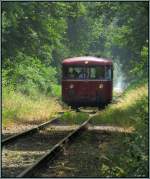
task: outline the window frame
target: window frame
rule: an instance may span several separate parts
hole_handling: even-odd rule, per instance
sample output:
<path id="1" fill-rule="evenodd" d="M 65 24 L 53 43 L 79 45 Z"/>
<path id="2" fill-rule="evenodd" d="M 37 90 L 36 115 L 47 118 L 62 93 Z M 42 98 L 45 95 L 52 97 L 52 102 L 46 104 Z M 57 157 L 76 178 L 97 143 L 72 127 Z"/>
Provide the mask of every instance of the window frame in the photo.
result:
<path id="1" fill-rule="evenodd" d="M 92 81 L 97 80 L 101 80 L 112 81 L 113 79 L 113 65 L 89 65 L 91 66 L 85 65 L 75 65 L 69 66 L 71 65 L 66 66 L 68 65 L 63 65 L 62 69 L 63 73 L 62 74 L 62 79 L 64 80 L 68 80 L 66 79 L 71 80 L 94 80 Z M 87 75 L 84 76 L 84 78 L 71 78 L 65 77 L 64 73 L 66 68 L 83 68 L 84 72 L 86 72 Z M 91 74 L 90 68 L 95 68 L 93 67 L 97 68 L 95 67 L 104 67 L 104 77 L 102 78 L 90 78 Z M 108 66 L 111 70 L 111 77 L 110 79 L 106 79 L 106 68 L 108 68 Z"/>

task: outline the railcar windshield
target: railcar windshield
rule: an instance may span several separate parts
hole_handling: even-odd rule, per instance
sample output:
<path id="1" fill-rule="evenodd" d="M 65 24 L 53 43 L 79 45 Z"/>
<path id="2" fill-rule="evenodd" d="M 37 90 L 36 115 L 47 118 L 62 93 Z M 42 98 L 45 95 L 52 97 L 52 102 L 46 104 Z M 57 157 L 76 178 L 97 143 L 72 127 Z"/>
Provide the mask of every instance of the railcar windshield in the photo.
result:
<path id="1" fill-rule="evenodd" d="M 63 78 L 66 79 L 92 79 L 107 80 L 111 80 L 112 78 L 112 67 L 110 66 L 90 66 L 86 67 L 84 66 L 76 67 L 78 66 L 69 67 L 71 66 L 67 67 L 65 66 L 63 69 Z"/>
<path id="2" fill-rule="evenodd" d="M 87 74 L 86 75 L 86 71 L 84 67 L 65 67 L 63 70 L 63 76 L 64 78 L 75 79 L 85 79 Z"/>
<path id="3" fill-rule="evenodd" d="M 89 78 L 92 79 L 104 79 L 105 77 L 105 68 L 103 66 L 100 66 L 96 67 L 89 67 Z"/>

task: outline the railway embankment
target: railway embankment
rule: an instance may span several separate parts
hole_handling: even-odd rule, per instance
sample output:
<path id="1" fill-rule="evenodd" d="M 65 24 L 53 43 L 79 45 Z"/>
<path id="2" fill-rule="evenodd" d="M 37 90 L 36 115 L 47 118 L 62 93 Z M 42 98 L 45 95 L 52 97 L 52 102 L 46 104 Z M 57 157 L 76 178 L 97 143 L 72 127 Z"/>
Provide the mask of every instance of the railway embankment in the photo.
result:
<path id="1" fill-rule="evenodd" d="M 119 98 L 117 102 L 113 103 L 108 106 L 103 110 L 99 111 L 91 120 L 87 131 L 80 136 L 70 147 L 66 147 L 63 154 L 59 158 L 51 164 L 43 171 L 37 172 L 35 176 L 46 177 L 148 177 L 148 86 L 146 83 L 130 85 Z M 85 114 L 80 113 L 76 113 L 73 111 L 64 113 L 63 120 L 71 123 L 73 121 L 77 124 L 79 124 L 85 120 Z"/>
<path id="2" fill-rule="evenodd" d="M 2 108 L 3 106 L 2 115 L 2 134 L 7 137 L 11 135 L 19 133 L 29 129 L 37 126 L 37 125 L 49 120 L 50 119 L 54 117 L 58 112 L 63 110 L 61 105 L 57 99 L 53 97 L 47 97 L 39 93 L 40 94 L 30 95 L 28 96 L 10 89 L 6 89 L 4 88 L 2 96 Z"/>
<path id="3" fill-rule="evenodd" d="M 112 163 L 110 156 L 108 157 L 107 158 L 108 152 L 112 154 L 113 155 L 118 155 L 121 146 L 116 142 L 116 138 L 117 136 L 122 137 L 126 137 L 122 134 L 118 133 L 113 134 L 104 132 L 96 131 L 86 131 L 79 136 L 69 147 L 64 147 L 64 151 L 62 155 L 60 155 L 58 159 L 52 162 L 48 162 L 48 167 L 40 170 L 35 173 L 34 177 L 94 177 L 115 176 L 125 176 L 125 174 L 123 170 L 119 167 L 118 166 L 114 166 L 115 172 L 111 174 L 106 169 L 108 168 L 107 165 Z M 124 150 L 124 154 L 126 153 Z"/>
<path id="4" fill-rule="evenodd" d="M 113 103 L 106 107 L 105 109 L 98 112 L 94 116 L 90 121 L 89 130 L 85 133 L 69 148 L 65 150 L 64 155 L 60 157 L 60 159 L 55 161 L 54 164 L 49 166 L 45 172 L 40 175 L 38 172 L 36 176 L 48 177 L 46 176 L 57 177 L 94 177 L 92 176 L 99 177 L 148 177 L 148 84 L 144 83 L 139 84 L 135 84 L 128 87 L 115 103 Z M 78 123 L 84 119 L 82 115 L 74 112 L 68 112 L 64 114 L 64 120 L 75 121 Z"/>
<path id="5" fill-rule="evenodd" d="M 105 146 L 105 150 L 103 152 L 104 155 L 108 157 L 105 159 L 101 169 L 102 171 L 102 176 L 107 177 L 111 176 L 118 177 L 148 177 L 148 84 L 143 82 L 144 83 L 129 86 L 119 99 L 119 101 L 115 104 L 111 104 L 104 110 L 99 112 L 91 121 L 93 125 L 115 126 L 119 126 L 127 129 L 134 129 L 133 133 L 129 135 L 125 133 L 122 135 L 116 135 L 115 138 L 115 146 L 119 145 L 118 151 L 113 147 L 114 145 L 109 145 Z"/>
<path id="6" fill-rule="evenodd" d="M 103 110 L 100 110 L 95 113 L 89 122 L 87 130 L 77 137 L 71 145 L 64 145 L 62 154 L 55 160 L 49 163 L 40 170 L 34 173 L 34 177 L 148 177 L 148 85 L 144 83 L 142 84 L 132 85 L 122 94 L 116 102 L 109 105 Z M 16 143 L 16 147 L 5 149 L 3 153 L 3 173 L 7 173 L 6 170 L 13 176 L 17 167 L 19 173 L 31 165 L 51 147 L 56 141 L 54 138 L 54 143 L 47 143 L 53 141 L 50 136 L 51 132 L 57 139 L 57 135 L 53 132 L 51 126 L 45 138 L 45 133 L 37 133 L 30 142 L 29 137 L 24 139 L 24 142 Z M 81 112 L 71 111 L 67 111 L 62 114 L 60 125 L 55 125 L 55 132 L 59 132 L 63 131 L 64 136 L 71 130 L 82 124 L 89 117 L 90 113 L 79 111 Z M 6 163 L 12 164 L 6 169 Z M 20 163 L 14 162 L 16 158 Z M 29 140 L 31 145 L 27 145 Z M 62 135 L 59 135 L 61 139 Z M 26 155 L 26 152 L 30 154 Z"/>

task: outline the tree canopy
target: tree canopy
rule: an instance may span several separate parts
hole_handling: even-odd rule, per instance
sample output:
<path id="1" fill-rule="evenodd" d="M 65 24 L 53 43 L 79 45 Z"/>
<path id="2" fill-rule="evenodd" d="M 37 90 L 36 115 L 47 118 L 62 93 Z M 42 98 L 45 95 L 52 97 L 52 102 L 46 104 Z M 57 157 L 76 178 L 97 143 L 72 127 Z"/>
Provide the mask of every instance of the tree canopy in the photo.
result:
<path id="1" fill-rule="evenodd" d="M 2 2 L 2 59 L 3 81 L 3 85 L 10 85 L 17 89 L 29 93 L 29 88 L 37 89 L 46 93 L 51 93 L 52 85 L 55 84 L 60 83 L 61 71 L 61 61 L 65 58 L 75 56 L 88 55 L 99 56 L 113 59 L 114 62 L 120 63 L 123 67 L 123 71 L 126 75 L 126 79 L 130 81 L 136 79 L 146 78 L 148 71 L 148 2 Z"/>

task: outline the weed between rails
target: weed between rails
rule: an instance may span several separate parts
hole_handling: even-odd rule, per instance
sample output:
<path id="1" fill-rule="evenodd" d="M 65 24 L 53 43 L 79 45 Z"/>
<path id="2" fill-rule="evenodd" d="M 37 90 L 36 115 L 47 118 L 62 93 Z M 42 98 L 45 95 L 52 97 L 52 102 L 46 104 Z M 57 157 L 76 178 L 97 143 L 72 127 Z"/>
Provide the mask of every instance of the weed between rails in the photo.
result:
<path id="1" fill-rule="evenodd" d="M 80 124 L 87 120 L 89 116 L 87 113 L 82 112 L 78 112 L 78 113 L 74 111 L 70 111 L 69 113 L 68 111 L 64 113 L 62 117 L 62 121 L 69 124 Z"/>

